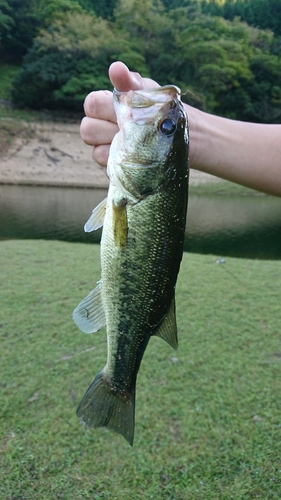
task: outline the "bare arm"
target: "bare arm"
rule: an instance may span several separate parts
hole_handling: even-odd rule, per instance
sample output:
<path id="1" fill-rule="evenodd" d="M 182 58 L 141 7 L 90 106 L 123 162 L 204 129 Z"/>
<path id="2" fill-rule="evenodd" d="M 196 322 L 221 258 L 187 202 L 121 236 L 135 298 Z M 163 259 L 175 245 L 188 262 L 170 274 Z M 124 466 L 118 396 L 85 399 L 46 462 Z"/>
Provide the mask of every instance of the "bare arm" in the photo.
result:
<path id="1" fill-rule="evenodd" d="M 269 125 L 249 123 L 226 119 L 205 113 L 187 106 L 187 111 L 190 121 L 190 161 L 191 167 L 222 178 L 272 195 L 281 196 L 281 125 Z"/>
<path id="2" fill-rule="evenodd" d="M 235 182 L 272 195 L 281 196 L 281 125 L 269 125 L 248 123 L 230 120 L 205 113 L 189 106 L 185 105 L 189 120 L 190 138 L 190 167 Z M 109 147 L 113 137 L 118 130 L 111 93 L 107 91 L 98 91 L 88 95 L 85 101 L 85 110 L 86 116 L 81 123 L 81 135 L 83 140 L 94 147 L 93 156 L 100 165 L 105 166 L 107 162 Z M 143 79 L 140 75 L 130 72 L 122 62 L 117 62 L 110 65 L 109 74 L 113 86 L 122 91 L 159 86 L 156 82 L 149 79 Z"/>

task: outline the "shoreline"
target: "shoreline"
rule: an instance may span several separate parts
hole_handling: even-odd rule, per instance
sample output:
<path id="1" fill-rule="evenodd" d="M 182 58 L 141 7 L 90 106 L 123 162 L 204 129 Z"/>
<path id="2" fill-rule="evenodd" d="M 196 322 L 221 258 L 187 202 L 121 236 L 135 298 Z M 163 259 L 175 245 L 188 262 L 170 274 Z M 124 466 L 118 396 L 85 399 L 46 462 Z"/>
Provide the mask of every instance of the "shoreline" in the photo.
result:
<path id="1" fill-rule="evenodd" d="M 79 127 L 80 123 L 36 122 L 27 124 L 29 131 L 28 137 L 19 134 L 1 160 L 0 169 L 0 185 L 20 185 L 54 187 L 64 187 L 94 189 L 108 189 L 109 181 L 105 174 L 105 170 L 96 163 L 91 157 L 91 148 L 83 143 L 79 133 Z M 208 183 L 218 184 L 223 181 L 216 177 L 194 170 L 190 170 L 190 186 L 196 186 Z"/>

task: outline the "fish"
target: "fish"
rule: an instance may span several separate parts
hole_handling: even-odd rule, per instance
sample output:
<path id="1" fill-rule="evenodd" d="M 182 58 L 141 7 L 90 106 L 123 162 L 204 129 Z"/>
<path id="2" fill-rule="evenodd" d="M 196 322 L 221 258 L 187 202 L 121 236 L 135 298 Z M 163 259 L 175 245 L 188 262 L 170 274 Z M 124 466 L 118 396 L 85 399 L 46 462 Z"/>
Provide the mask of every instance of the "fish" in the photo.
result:
<path id="1" fill-rule="evenodd" d="M 136 381 L 142 358 L 151 336 L 158 336 L 176 350 L 178 344 L 175 305 L 175 288 L 183 252 L 188 196 L 188 155 L 189 141 L 187 116 L 182 102 L 180 89 L 172 84 L 163 87 L 125 92 L 113 91 L 113 98 L 119 131 L 113 139 L 110 149 L 107 170 L 110 181 L 107 197 L 93 211 L 84 228 L 87 233 L 103 227 L 100 245 L 101 265 L 101 278 L 94 290 L 77 306 L 73 313 L 74 322 L 84 333 L 93 333 L 106 326 L 107 336 L 107 361 L 105 366 L 97 375 L 83 397 L 77 409 L 77 416 L 84 425 L 91 427 L 106 427 L 122 435 L 132 447 L 134 438 Z"/>

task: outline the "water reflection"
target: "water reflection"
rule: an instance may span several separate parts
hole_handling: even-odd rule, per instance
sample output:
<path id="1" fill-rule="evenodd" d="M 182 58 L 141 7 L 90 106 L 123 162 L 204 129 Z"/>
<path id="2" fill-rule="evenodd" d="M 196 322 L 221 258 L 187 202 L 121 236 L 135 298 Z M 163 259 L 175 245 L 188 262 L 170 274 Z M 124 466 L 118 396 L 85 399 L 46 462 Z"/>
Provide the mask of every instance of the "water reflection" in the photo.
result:
<path id="1" fill-rule="evenodd" d="M 269 196 L 218 195 L 190 196 L 190 201 L 185 244 L 185 250 L 197 253 L 209 253 L 218 255 L 268 259 L 281 259 L 281 199 Z"/>
<path id="2" fill-rule="evenodd" d="M 84 233 L 83 227 L 92 210 L 106 195 L 106 191 L 103 189 L 88 190 L 84 189 L 20 186 L 6 186 L 0 186 L 0 238 L 8 238 L 29 239 L 33 238 L 54 239 L 68 241 L 85 242 L 89 242 L 89 236 Z M 98 234 L 94 234 L 97 241 L 99 240 Z"/>
<path id="3" fill-rule="evenodd" d="M 186 251 L 201 253 L 208 253 L 224 256 L 232 256 L 256 258 L 281 259 L 281 199 L 267 196 L 194 195 L 190 194 L 185 246 Z M 20 186 L 0 186 L 0 239 L 18 238 L 17 239 L 35 238 L 54 239 L 77 242 L 88 242 L 99 241 L 100 232 L 84 234 L 83 227 L 92 210 L 106 195 L 106 190 L 100 190 Z"/>

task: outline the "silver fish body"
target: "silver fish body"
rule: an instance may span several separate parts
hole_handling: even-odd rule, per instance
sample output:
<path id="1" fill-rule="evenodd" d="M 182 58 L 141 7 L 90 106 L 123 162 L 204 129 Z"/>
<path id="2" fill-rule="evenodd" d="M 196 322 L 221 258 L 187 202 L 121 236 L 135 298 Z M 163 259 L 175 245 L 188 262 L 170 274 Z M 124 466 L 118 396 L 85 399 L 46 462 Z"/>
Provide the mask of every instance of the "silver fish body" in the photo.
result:
<path id="1" fill-rule="evenodd" d="M 86 334 L 98 330 L 106 324 L 108 344 L 107 363 L 103 370 L 97 375 L 78 406 L 77 415 L 85 425 L 96 427 L 105 426 L 123 435 L 132 446 L 134 433 L 135 393 L 136 379 L 143 354 L 151 336 L 157 335 L 165 340 L 173 347 L 177 348 L 177 332 L 175 312 L 175 287 L 183 250 L 188 194 L 188 138 L 187 119 L 180 97 L 180 90 L 172 85 L 144 91 L 131 91 L 127 93 L 114 92 L 115 109 L 120 130 L 112 142 L 108 164 L 110 183 L 107 199 L 95 209 L 85 227 L 85 231 L 91 231 L 103 225 L 101 244 L 101 280 L 93 291 L 78 305 L 73 314 L 74 321 Z"/>

